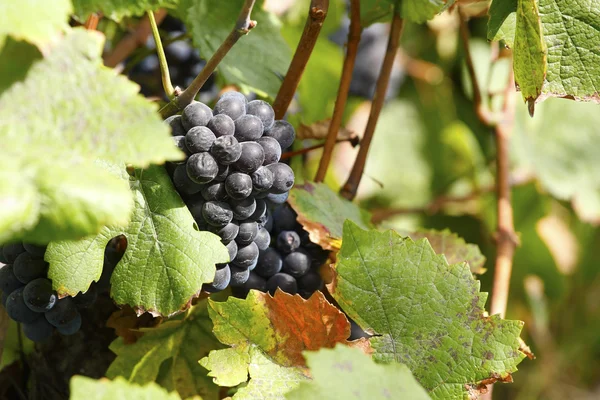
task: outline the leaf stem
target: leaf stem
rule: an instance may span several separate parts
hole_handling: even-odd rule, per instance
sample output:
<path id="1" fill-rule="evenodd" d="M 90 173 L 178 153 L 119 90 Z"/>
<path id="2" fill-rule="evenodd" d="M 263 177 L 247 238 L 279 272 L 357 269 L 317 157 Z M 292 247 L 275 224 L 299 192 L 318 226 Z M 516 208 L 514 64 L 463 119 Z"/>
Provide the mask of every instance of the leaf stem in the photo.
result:
<path id="1" fill-rule="evenodd" d="M 124 60 L 138 47 L 144 45 L 148 37 L 151 33 L 151 25 L 148 17 L 146 14 L 140 21 L 134 31 L 122 38 L 116 45 L 113 50 L 104 57 L 104 64 L 109 67 L 114 67 Z M 167 10 L 161 9 L 154 14 L 156 23 L 160 24 L 167 14 Z"/>
<path id="2" fill-rule="evenodd" d="M 311 0 L 308 16 L 303 32 L 285 77 L 273 104 L 276 119 L 281 119 L 283 118 L 296 91 L 308 61 L 314 48 L 329 8 L 329 0 Z"/>
<path id="3" fill-rule="evenodd" d="M 176 96 L 166 105 L 160 111 L 163 118 L 173 115 L 192 102 L 204 84 L 215 70 L 217 66 L 241 37 L 246 35 L 252 29 L 256 26 L 256 21 L 249 19 L 256 0 L 245 0 L 244 4 L 234 27 L 225 40 L 209 60 L 204 67 L 188 87 L 184 91 L 179 94 L 175 93 Z"/>
<path id="4" fill-rule="evenodd" d="M 283 153 L 281 156 L 281 159 L 286 159 L 290 158 L 294 156 L 301 155 L 317 149 L 325 147 L 325 142 L 324 142 L 309 147 Z M 351 137 L 349 138 L 337 139 L 334 143 L 334 145 L 339 143 L 348 142 L 353 146 L 359 145 L 358 137 Z"/>
<path id="5" fill-rule="evenodd" d="M 162 44 L 159 31 L 158 26 L 155 20 L 154 15 L 152 11 L 147 11 L 147 16 L 149 20 L 151 27 L 157 53 L 159 60 L 162 82 L 164 90 L 168 97 L 172 97 L 174 90 L 171 81 L 168 65 Z"/>
<path id="6" fill-rule="evenodd" d="M 100 19 L 100 16 L 96 13 L 92 13 L 87 19 L 84 25 L 85 29 L 90 30 L 96 30 Z"/>
<path id="7" fill-rule="evenodd" d="M 360 0 L 351 0 L 350 9 L 350 24 L 347 42 L 347 49 L 343 65 L 338 92 L 331 121 L 327 135 L 323 151 L 315 178 L 315 182 L 323 182 L 329 166 L 342 120 L 348 96 L 353 71 L 363 27 L 360 21 Z"/>
<path id="8" fill-rule="evenodd" d="M 348 179 L 339 193 L 348 200 L 352 200 L 355 196 L 362 177 L 369 149 L 381 111 L 384 105 L 385 97 L 398 47 L 399 41 L 403 30 L 404 22 L 400 16 L 399 3 L 396 3 L 394 11 L 394 15 L 391 26 L 389 36 L 386 52 L 377 82 L 370 113 L 358 154 Z"/>

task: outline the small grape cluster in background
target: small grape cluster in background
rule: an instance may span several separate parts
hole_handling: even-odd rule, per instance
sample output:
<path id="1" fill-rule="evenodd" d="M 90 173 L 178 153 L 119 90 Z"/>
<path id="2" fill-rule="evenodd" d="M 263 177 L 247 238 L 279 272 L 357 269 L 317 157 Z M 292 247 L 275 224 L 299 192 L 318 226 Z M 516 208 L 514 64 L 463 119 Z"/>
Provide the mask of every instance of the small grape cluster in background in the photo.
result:
<path id="1" fill-rule="evenodd" d="M 52 282 L 47 278 L 48 264 L 43 260 L 47 248 L 25 243 L 7 244 L 0 248 L 0 288 L 2 292 L 2 302 L 10 318 L 22 324 L 23 331 L 26 337 L 33 341 L 39 342 L 50 338 L 54 330 L 63 335 L 70 335 L 79 331 L 82 322 L 80 309 L 89 307 L 95 303 L 97 296 L 96 286 L 92 284 L 87 292 L 74 297 L 66 297 L 59 299 L 56 292 L 52 288 Z"/>
<path id="2" fill-rule="evenodd" d="M 175 187 L 183 198 L 201 230 L 208 230 L 218 235 L 229 251 L 230 263 L 218 265 L 214 281 L 203 288 L 210 292 L 222 291 L 229 286 L 243 290 L 256 289 L 264 291 L 280 287 L 291 294 L 298 291 L 296 280 L 308 273 L 312 264 L 306 252 L 300 248 L 301 238 L 293 215 L 293 224 L 280 225 L 276 216 L 292 209 L 283 206 L 294 183 L 294 173 L 288 165 L 280 162 L 282 151 L 290 146 L 295 138 L 295 130 L 287 121 L 274 119 L 274 111 L 267 102 L 260 100 L 249 101 L 240 92 L 228 92 L 219 98 L 213 110 L 201 102 L 195 102 L 185 107 L 182 114 L 169 117 L 164 121 L 170 126 L 175 143 L 188 156 L 181 163 L 167 165 Z M 308 284 L 310 278 L 306 278 L 306 292 L 322 284 Z M 285 270 L 283 256 L 287 260 Z"/>

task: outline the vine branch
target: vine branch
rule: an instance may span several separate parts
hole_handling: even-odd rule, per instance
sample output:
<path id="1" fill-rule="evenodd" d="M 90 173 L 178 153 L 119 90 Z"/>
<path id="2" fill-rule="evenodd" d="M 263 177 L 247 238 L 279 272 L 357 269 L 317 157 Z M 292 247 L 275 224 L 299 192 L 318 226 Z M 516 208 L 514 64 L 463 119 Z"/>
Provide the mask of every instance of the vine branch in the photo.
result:
<path id="1" fill-rule="evenodd" d="M 398 47 L 399 42 L 403 29 L 404 21 L 399 15 L 399 5 L 396 4 L 385 55 L 377 82 L 370 113 L 358 154 L 348 179 L 342 188 L 340 194 L 347 199 L 352 200 L 355 196 L 363 174 L 368 152 L 380 114 L 384 104 L 385 97 Z"/>
<path id="2" fill-rule="evenodd" d="M 156 49 L 157 55 L 159 59 L 160 68 L 163 87 L 168 97 L 172 97 L 174 90 L 171 81 L 168 65 L 160 36 L 159 30 L 152 11 L 148 11 L 147 14 L 151 27 Z"/>
<path id="3" fill-rule="evenodd" d="M 100 19 L 100 16 L 96 13 L 92 13 L 87 19 L 84 25 L 85 29 L 90 30 L 96 30 Z"/>
<path id="4" fill-rule="evenodd" d="M 104 57 L 104 64 L 109 67 L 114 67 L 124 60 L 138 47 L 144 45 L 148 37 L 151 33 L 151 25 L 148 17 L 146 14 L 140 21 L 134 31 L 122 38 L 117 44 L 112 51 Z M 167 10 L 161 9 L 154 13 L 156 23 L 160 24 L 167 15 Z"/>
<path id="5" fill-rule="evenodd" d="M 295 93 L 309 59 L 316 43 L 322 26 L 327 14 L 329 6 L 329 0 L 311 0 L 308 17 L 301 37 L 287 72 L 273 104 L 276 119 L 282 119 L 284 116 Z"/>
<path id="6" fill-rule="evenodd" d="M 245 0 L 244 4 L 234 27 L 225 40 L 209 60 L 204 67 L 188 87 L 182 92 L 178 94 L 176 89 L 174 98 L 160 110 L 161 116 L 165 118 L 176 113 L 192 102 L 204 84 L 222 60 L 241 37 L 246 35 L 252 29 L 256 26 L 256 21 L 251 20 L 250 16 L 256 0 Z"/>
<path id="7" fill-rule="evenodd" d="M 330 163 L 338 134 L 347 100 L 359 44 L 363 29 L 360 20 L 360 0 L 351 0 L 350 9 L 350 24 L 347 43 L 347 49 L 343 65 L 341 77 L 337 96 L 332 117 L 323 151 L 315 178 L 315 182 L 323 182 Z"/>

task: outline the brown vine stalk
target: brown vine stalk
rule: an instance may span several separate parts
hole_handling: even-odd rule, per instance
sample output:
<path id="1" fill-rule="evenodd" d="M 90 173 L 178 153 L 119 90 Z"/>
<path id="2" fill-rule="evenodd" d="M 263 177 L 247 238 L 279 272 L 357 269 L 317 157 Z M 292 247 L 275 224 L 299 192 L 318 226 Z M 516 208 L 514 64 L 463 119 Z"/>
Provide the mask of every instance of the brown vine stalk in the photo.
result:
<path id="1" fill-rule="evenodd" d="M 100 19 L 100 16 L 96 13 L 92 13 L 87 19 L 84 25 L 85 29 L 90 30 L 96 30 Z"/>
<path id="2" fill-rule="evenodd" d="M 362 27 L 360 19 L 360 0 L 351 0 L 350 9 L 350 24 L 347 45 L 347 49 L 343 65 L 338 92 L 331 121 L 317 172 L 315 178 L 315 182 L 323 182 L 331 160 L 342 120 L 347 100 L 358 48 L 362 32 Z"/>
<path id="3" fill-rule="evenodd" d="M 377 82 L 370 113 L 358 154 L 348 179 L 339 193 L 348 200 L 352 200 L 356 195 L 363 173 L 369 149 L 384 102 L 390 78 L 400 39 L 403 29 L 404 21 L 399 15 L 399 7 L 397 3 L 394 10 L 394 15 L 391 26 L 389 36 L 386 52 Z"/>
<path id="4" fill-rule="evenodd" d="M 256 21 L 251 20 L 250 16 L 256 0 L 246 0 L 239 15 L 234 27 L 225 40 L 209 60 L 204 67 L 188 87 L 183 92 L 179 93 L 167 104 L 160 111 L 161 117 L 166 118 L 176 113 L 192 102 L 204 84 L 222 60 L 241 37 L 246 35 L 252 29 L 256 26 Z"/>
<path id="5" fill-rule="evenodd" d="M 144 45 L 151 32 L 151 24 L 146 14 L 140 21 L 134 31 L 127 35 L 120 41 L 116 45 L 113 50 L 104 57 L 104 64 L 109 67 L 114 67 L 124 60 L 137 48 Z M 158 26 L 166 16 L 168 11 L 161 9 L 154 13 L 155 19 Z"/>
<path id="6" fill-rule="evenodd" d="M 295 93 L 304 71 L 315 45 L 328 11 L 329 5 L 329 0 L 311 0 L 308 17 L 301 37 L 283 82 L 273 104 L 276 119 L 282 119 L 284 116 Z"/>

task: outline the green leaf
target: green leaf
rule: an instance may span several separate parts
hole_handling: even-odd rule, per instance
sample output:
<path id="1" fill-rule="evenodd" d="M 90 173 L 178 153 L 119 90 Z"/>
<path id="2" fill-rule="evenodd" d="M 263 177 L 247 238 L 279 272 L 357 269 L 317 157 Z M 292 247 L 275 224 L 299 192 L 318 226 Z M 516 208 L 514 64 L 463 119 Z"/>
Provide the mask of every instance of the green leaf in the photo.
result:
<path id="1" fill-rule="evenodd" d="M 4 1 L 0 2 L 0 48 L 6 35 L 10 35 L 17 39 L 23 39 L 39 46 L 43 46 L 53 39 L 60 30 L 66 30 L 68 27 L 68 18 L 73 9 L 69 0 L 53 0 L 51 7 L 46 0 L 25 0 L 23 1 Z"/>
<path id="2" fill-rule="evenodd" d="M 46 259 L 50 264 L 49 275 L 55 289 L 62 295 L 75 295 L 80 291 L 86 291 L 92 280 L 98 280 L 101 274 L 104 249 L 110 238 L 123 234 L 127 237 L 127 249 L 122 259 L 117 265 L 111 279 L 111 295 L 118 304 L 128 304 L 140 314 L 146 311 L 156 315 L 171 315 L 185 308 L 193 296 L 199 292 L 203 284 L 211 282 L 215 272 L 215 264 L 228 262 L 228 253 L 217 236 L 209 232 L 199 232 L 189 211 L 174 189 L 164 168 L 153 166 L 145 170 L 138 170 L 129 182 L 136 204 L 128 227 L 106 227 L 97 235 L 78 241 L 52 242 L 47 250 Z"/>
<path id="3" fill-rule="evenodd" d="M 124 17 L 133 16 L 139 16 L 150 10 L 154 11 L 160 8 L 173 8 L 178 4 L 179 0 L 130 0 L 126 1 L 120 0 L 73 0 L 73 3 L 76 15 L 83 20 L 88 17 L 91 13 L 100 12 L 104 15 L 114 20 L 119 21 Z"/>
<path id="4" fill-rule="evenodd" d="M 26 77 L 27 73 L 35 61 L 41 58 L 41 54 L 35 46 L 23 41 L 18 41 L 9 37 L 5 39 L 4 46 L 0 45 L 0 59 L 4 61 L 0 65 L 0 93 L 9 88 L 14 82 L 21 81 Z"/>
<path id="5" fill-rule="evenodd" d="M 423 23 L 431 19 L 454 4 L 454 0 L 402 0 L 400 6 L 400 15 L 404 18 L 413 22 L 419 23 Z M 393 13 L 394 4 L 400 0 L 361 0 L 361 23 L 365 27 L 377 22 L 381 22 L 389 20 Z"/>
<path id="6" fill-rule="evenodd" d="M 106 172 L 105 163 L 97 163 L 98 157 L 114 164 L 128 163 L 138 166 L 180 159 L 184 156 L 173 144 L 168 129 L 159 119 L 156 106 L 137 94 L 139 88 L 125 78 L 102 66 L 101 53 L 103 42 L 100 34 L 80 29 L 71 30 L 46 57 L 32 66 L 23 82 L 14 84 L 0 96 L 0 139 L 4 145 L 3 156 L 0 180 L 5 187 L 0 196 L 1 203 L 17 207 L 18 213 L 0 213 L 0 227 L 7 227 L 0 235 L 0 243 L 12 239 L 22 239 L 30 231 L 27 240 L 38 242 L 76 238 L 99 231 L 103 225 L 123 224 L 128 221 L 130 210 L 126 186 Z"/>
<path id="7" fill-rule="evenodd" d="M 600 41 L 600 27 L 598 23 L 599 6 L 596 0 L 588 0 L 581 2 L 573 0 L 539 0 L 539 12 L 542 19 L 543 33 L 547 48 L 547 72 L 542 97 L 572 97 L 579 100 L 600 102 L 600 53 L 597 46 Z"/>
<path id="8" fill-rule="evenodd" d="M 481 252 L 477 245 L 466 243 L 464 239 L 453 233 L 448 230 L 441 231 L 431 230 L 420 230 L 415 232 L 397 231 L 402 235 L 408 236 L 415 241 L 426 238 L 433 249 L 435 253 L 444 255 L 449 264 L 455 264 L 463 262 L 468 262 L 472 273 L 482 274 L 487 270 L 483 267 L 487 258 Z"/>
<path id="9" fill-rule="evenodd" d="M 514 45 L 514 56 L 513 65 L 515 81 L 519 87 L 524 100 L 529 103 L 532 108 L 535 101 L 541 94 L 546 72 L 546 49 L 541 34 L 541 27 L 540 18 L 535 0 L 519 0 L 516 21 L 516 29 Z"/>
<path id="10" fill-rule="evenodd" d="M 122 338 L 118 338 L 111 344 L 110 348 L 117 356 L 106 372 L 107 377 L 113 379 L 119 376 L 134 384 L 144 384 L 158 380 L 162 386 L 171 391 L 176 390 L 182 398 L 198 395 L 202 396 L 205 400 L 218 399 L 218 389 L 206 375 L 206 370 L 199 365 L 198 360 L 205 356 L 212 350 L 223 347 L 212 334 L 212 324 L 207 312 L 205 299 L 189 310 L 183 318 L 168 321 L 155 328 L 146 330 L 143 336 L 134 344 L 126 345 Z"/>
<path id="11" fill-rule="evenodd" d="M 330 189 L 326 184 L 320 183 L 305 182 L 303 185 L 294 187 L 290 193 L 289 202 L 298 215 L 298 221 L 309 234 L 311 241 L 331 250 L 339 248 L 339 242 L 342 237 L 344 220 L 349 219 L 353 220 L 365 228 L 371 227 L 370 214 L 355 204 L 341 197 Z"/>
<path id="12" fill-rule="evenodd" d="M 516 30 L 517 10 L 518 0 L 493 0 L 488 11 L 489 15 L 488 29 L 487 36 L 488 40 L 492 40 L 497 41 L 504 40 L 508 47 L 513 48 Z"/>
<path id="13" fill-rule="evenodd" d="M 317 352 L 305 352 L 305 356 L 313 378 L 313 381 L 300 383 L 299 387 L 286 394 L 286 400 L 307 400 L 316 399 L 331 400 L 338 399 L 387 400 L 391 398 L 399 398 L 415 400 L 426 400 L 430 399 L 427 393 L 416 381 L 407 367 L 402 364 L 393 364 L 383 365 L 377 364 L 369 357 L 358 350 L 339 345 L 332 349 L 322 349 Z"/>
<path id="14" fill-rule="evenodd" d="M 245 91 L 253 91 L 274 98 L 279 88 L 282 78 L 286 72 L 291 59 L 291 52 L 280 33 L 280 22 L 274 15 L 262 9 L 262 2 L 258 1 L 253 9 L 251 18 L 257 21 L 257 26 L 250 31 L 247 35 L 240 38 L 218 66 L 218 70 L 227 82 L 238 85 Z M 232 30 L 242 6 L 244 0 L 184 0 L 180 6 L 180 12 L 192 34 L 194 44 L 204 58 L 209 59 L 215 52 Z"/>
<path id="15" fill-rule="evenodd" d="M 176 393 L 168 393 L 165 389 L 154 383 L 149 383 L 143 386 L 132 384 L 121 378 L 118 378 L 112 381 L 103 378 L 98 380 L 82 376 L 74 376 L 70 382 L 70 400 L 129 400 L 133 399 L 138 400 L 181 400 L 181 397 Z"/>
<path id="16" fill-rule="evenodd" d="M 414 242 L 409 238 L 403 238 L 393 231 L 364 231 L 349 220 L 344 226 L 343 244 L 338 256 L 336 281 L 331 284 L 331 293 L 343 310 L 363 328 L 377 334 L 371 340 L 375 360 L 381 362 L 398 362 L 406 364 L 423 387 L 428 390 L 433 399 L 463 399 L 470 390 L 476 392 L 481 382 L 509 381 L 518 364 L 525 356 L 519 350 L 519 336 L 523 322 L 504 320 L 498 316 L 484 317 L 484 305 L 488 294 L 479 292 L 479 285 L 465 263 L 449 265 L 444 257 L 435 253 L 426 240 Z"/>
<path id="17" fill-rule="evenodd" d="M 361 23 L 363 27 L 367 27 L 372 24 L 378 22 L 382 22 L 390 20 L 393 13 L 393 6 L 394 0 L 361 0 L 360 5 Z"/>

